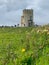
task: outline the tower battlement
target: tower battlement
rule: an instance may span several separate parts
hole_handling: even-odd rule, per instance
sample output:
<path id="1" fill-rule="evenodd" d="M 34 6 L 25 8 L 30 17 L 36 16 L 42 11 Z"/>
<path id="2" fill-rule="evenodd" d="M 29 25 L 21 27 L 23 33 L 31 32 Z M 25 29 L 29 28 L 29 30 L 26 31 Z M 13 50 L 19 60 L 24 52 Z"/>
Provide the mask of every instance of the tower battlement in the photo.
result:
<path id="1" fill-rule="evenodd" d="M 31 9 L 25 9 L 24 8 L 23 13 L 33 13 L 33 10 Z"/>

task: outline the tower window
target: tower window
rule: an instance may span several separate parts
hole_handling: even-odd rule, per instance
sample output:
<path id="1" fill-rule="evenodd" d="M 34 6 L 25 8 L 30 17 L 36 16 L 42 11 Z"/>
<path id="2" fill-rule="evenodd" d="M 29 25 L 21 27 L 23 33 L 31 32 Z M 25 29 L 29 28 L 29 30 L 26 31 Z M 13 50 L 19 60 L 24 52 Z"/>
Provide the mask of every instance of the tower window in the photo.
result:
<path id="1" fill-rule="evenodd" d="M 30 16 L 30 20 L 32 20 L 32 16 Z"/>

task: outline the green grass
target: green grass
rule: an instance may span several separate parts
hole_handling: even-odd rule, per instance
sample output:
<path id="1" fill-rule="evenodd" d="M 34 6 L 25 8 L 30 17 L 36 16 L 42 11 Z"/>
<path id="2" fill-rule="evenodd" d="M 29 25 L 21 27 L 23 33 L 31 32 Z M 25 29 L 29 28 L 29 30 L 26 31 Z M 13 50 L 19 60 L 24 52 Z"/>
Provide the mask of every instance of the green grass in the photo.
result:
<path id="1" fill-rule="evenodd" d="M 0 65 L 49 65 L 49 33 L 48 35 L 49 31 L 48 28 L 49 28 L 49 27 L 37 27 L 38 28 L 33 27 L 35 28 L 29 27 L 22 28 L 18 27 L 16 28 L 0 28 Z M 48 30 L 48 31 L 44 31 L 45 29 Z M 24 49 L 25 49 L 25 51 L 21 51 Z"/>

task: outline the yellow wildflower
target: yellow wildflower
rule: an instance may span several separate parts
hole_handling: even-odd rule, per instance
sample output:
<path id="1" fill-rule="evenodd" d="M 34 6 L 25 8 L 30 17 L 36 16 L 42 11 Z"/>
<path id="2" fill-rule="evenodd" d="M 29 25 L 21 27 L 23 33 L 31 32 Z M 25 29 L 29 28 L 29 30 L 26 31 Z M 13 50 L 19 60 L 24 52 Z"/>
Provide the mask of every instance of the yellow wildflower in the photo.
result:
<path id="1" fill-rule="evenodd" d="M 23 47 L 22 52 L 25 52 L 25 48 L 24 49 Z"/>

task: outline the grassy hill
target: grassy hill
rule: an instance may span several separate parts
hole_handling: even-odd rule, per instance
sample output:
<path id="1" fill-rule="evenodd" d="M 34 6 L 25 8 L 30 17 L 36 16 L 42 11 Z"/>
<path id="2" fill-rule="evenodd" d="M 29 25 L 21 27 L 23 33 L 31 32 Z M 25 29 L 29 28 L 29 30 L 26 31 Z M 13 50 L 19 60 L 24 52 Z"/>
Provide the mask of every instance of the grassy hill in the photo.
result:
<path id="1" fill-rule="evenodd" d="M 7 27 L 8 28 L 4 27 L 0 28 L 0 65 L 49 65 L 49 27 L 45 26 L 47 27 L 43 26 L 45 27 L 39 27 L 35 28 L 29 27 L 25 28 L 27 27 L 24 28 L 18 27 L 17 28 Z"/>

